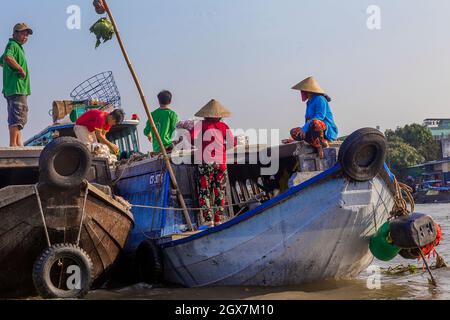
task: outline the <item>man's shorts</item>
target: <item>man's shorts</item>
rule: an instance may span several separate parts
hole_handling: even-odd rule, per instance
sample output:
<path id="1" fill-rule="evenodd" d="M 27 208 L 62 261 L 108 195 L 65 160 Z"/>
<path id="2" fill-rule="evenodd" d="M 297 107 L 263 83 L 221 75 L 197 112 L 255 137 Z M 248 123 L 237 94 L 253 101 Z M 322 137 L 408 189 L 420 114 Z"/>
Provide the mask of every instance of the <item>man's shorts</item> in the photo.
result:
<path id="1" fill-rule="evenodd" d="M 10 128 L 18 126 L 19 130 L 23 130 L 28 120 L 28 113 L 27 96 L 23 95 L 15 95 L 11 96 L 5 97 L 7 101 L 8 115 L 8 124 Z"/>
<path id="2" fill-rule="evenodd" d="M 96 132 L 90 132 L 85 126 L 75 125 L 74 128 L 74 132 L 77 138 L 77 139 L 86 144 L 91 144 L 98 143 L 97 137 L 95 133 Z"/>

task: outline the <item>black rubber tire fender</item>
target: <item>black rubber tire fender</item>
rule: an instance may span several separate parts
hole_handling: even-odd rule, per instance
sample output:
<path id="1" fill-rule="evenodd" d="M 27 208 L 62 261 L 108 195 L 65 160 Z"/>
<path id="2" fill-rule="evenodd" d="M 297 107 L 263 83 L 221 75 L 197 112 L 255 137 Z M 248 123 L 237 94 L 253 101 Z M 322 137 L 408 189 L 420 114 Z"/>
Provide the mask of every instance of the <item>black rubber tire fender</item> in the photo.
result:
<path id="1" fill-rule="evenodd" d="M 386 160 L 387 146 L 387 141 L 384 135 L 378 130 L 371 128 L 363 128 L 350 135 L 343 143 L 339 151 L 339 161 L 346 176 L 353 180 L 361 182 L 372 180 L 383 168 Z"/>
<path id="2" fill-rule="evenodd" d="M 87 177 L 92 163 L 91 155 L 87 147 L 82 142 L 75 138 L 71 137 L 63 137 L 54 140 L 49 144 L 46 147 L 41 154 L 39 159 L 40 177 L 40 181 L 59 188 L 68 189 L 80 186 Z"/>
<path id="3" fill-rule="evenodd" d="M 163 264 L 162 253 L 160 249 L 153 240 L 144 240 L 139 246 L 135 254 L 135 269 L 137 281 L 149 284 L 158 284 L 162 282 L 163 278 Z"/>
<path id="4" fill-rule="evenodd" d="M 57 244 L 46 249 L 37 259 L 34 264 L 32 276 L 35 288 L 38 294 L 45 299 L 79 299 L 84 297 L 89 291 L 91 287 L 93 279 L 93 264 L 91 259 L 87 253 L 77 245 L 71 244 Z M 80 289 L 65 290 L 59 289 L 52 283 L 51 276 L 51 270 L 54 264 L 58 262 L 61 259 L 70 259 L 79 267 L 80 273 Z"/>

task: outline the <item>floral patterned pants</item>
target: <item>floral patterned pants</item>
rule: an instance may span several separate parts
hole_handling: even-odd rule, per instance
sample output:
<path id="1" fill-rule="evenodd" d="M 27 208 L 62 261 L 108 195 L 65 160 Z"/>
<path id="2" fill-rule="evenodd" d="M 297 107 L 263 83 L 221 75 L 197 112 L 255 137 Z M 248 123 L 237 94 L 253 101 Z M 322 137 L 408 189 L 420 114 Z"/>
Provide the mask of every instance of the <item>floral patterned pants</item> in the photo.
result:
<path id="1" fill-rule="evenodd" d="M 226 189 L 225 181 L 227 170 L 216 164 L 203 164 L 198 166 L 199 173 L 200 177 L 199 182 L 199 204 L 202 211 L 205 222 L 210 222 L 214 220 L 215 223 L 219 223 L 221 216 L 224 212 Z M 214 215 L 210 203 L 211 195 L 214 195 L 214 202 L 215 206 Z"/>
<path id="2" fill-rule="evenodd" d="M 310 126 L 310 131 L 306 132 L 306 136 L 304 140 L 315 148 L 319 153 L 321 158 L 324 158 L 323 151 L 323 147 L 328 147 L 328 142 L 324 135 L 327 128 L 326 124 L 322 121 L 318 120 L 312 120 Z M 299 134 L 302 128 L 293 128 L 290 133 L 293 139 L 297 141 L 303 141 Z"/>

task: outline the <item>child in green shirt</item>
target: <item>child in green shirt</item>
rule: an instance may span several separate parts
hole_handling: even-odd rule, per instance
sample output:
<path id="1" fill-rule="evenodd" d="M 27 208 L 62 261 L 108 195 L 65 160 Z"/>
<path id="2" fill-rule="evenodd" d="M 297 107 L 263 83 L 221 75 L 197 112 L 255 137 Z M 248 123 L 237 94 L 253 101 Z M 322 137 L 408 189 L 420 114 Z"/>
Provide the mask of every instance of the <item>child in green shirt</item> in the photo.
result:
<path id="1" fill-rule="evenodd" d="M 169 151 L 173 148 L 173 144 L 172 140 L 179 118 L 177 114 L 170 107 L 172 100 L 172 95 L 169 91 L 165 91 L 159 92 L 158 97 L 160 108 L 152 112 L 152 116 L 156 125 L 158 131 L 165 147 Z M 153 153 L 160 153 L 161 149 L 159 143 L 154 135 L 149 121 L 147 121 L 146 127 L 144 131 L 144 135 L 148 137 L 149 141 L 153 143 Z"/>

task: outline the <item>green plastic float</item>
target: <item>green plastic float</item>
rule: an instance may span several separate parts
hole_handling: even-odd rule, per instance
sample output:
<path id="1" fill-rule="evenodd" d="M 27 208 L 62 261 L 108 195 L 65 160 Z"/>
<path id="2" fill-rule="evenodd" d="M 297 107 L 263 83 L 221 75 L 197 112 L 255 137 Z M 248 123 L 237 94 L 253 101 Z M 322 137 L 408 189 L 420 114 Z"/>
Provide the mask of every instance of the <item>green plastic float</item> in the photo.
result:
<path id="1" fill-rule="evenodd" d="M 396 257 L 400 253 L 401 249 L 391 243 L 393 242 L 390 239 L 390 222 L 386 222 L 377 232 L 374 236 L 371 237 L 370 242 L 370 250 L 374 256 L 378 259 L 382 261 L 390 261 Z"/>

